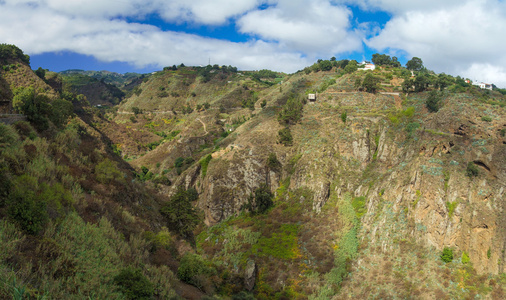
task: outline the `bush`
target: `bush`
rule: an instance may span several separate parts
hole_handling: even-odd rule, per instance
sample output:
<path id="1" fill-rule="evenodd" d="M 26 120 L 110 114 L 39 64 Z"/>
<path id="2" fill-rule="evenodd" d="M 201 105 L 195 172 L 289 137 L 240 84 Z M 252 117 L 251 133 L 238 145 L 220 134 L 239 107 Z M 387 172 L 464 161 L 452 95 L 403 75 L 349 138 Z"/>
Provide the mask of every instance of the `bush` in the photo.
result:
<path id="1" fill-rule="evenodd" d="M 359 196 L 361 197 L 355 197 L 352 202 L 352 205 L 355 211 L 357 218 L 359 218 L 359 219 L 367 212 L 366 203 L 366 198 L 363 196 Z"/>
<path id="2" fill-rule="evenodd" d="M 430 113 L 431 112 L 436 112 L 441 108 L 442 102 L 441 104 L 442 99 L 442 95 L 440 92 L 436 91 L 431 91 L 429 94 L 428 98 L 426 100 L 426 106 Z"/>
<path id="3" fill-rule="evenodd" d="M 206 175 L 209 163 L 211 160 L 213 155 L 209 154 L 204 159 L 200 160 L 201 169 L 202 177 L 205 177 Z"/>
<path id="4" fill-rule="evenodd" d="M 293 138 L 290 131 L 289 126 L 278 131 L 278 141 L 285 146 L 291 146 L 293 143 Z"/>
<path id="5" fill-rule="evenodd" d="M 461 260 L 463 264 L 466 264 L 470 262 L 470 259 L 467 253 L 466 252 L 462 252 Z"/>
<path id="6" fill-rule="evenodd" d="M 241 291 L 241 292 L 232 296 L 232 300 L 255 300 L 256 298 L 251 294 L 244 291 Z"/>
<path id="7" fill-rule="evenodd" d="M 30 62 L 30 58 L 28 55 L 24 54 L 22 50 L 16 46 L 15 45 L 7 44 L 2 43 L 1 45 L 0 43 L 0 62 L 9 59 L 9 58 L 14 59 L 19 59 L 27 64 L 31 63 Z"/>
<path id="8" fill-rule="evenodd" d="M 380 79 L 374 76 L 370 73 L 368 73 L 365 77 L 361 85 L 364 90 L 369 93 L 376 93 L 378 89 L 378 84 L 380 81 Z"/>
<path id="9" fill-rule="evenodd" d="M 266 107 L 267 103 L 268 102 L 264 99 L 261 103 L 261 107 L 262 109 Z"/>
<path id="10" fill-rule="evenodd" d="M 448 215 L 450 218 L 452 217 L 455 210 L 458 204 L 458 201 L 451 202 L 447 201 L 446 204 L 448 211 Z"/>
<path id="11" fill-rule="evenodd" d="M 471 178 L 479 175 L 479 171 L 477 167 L 474 163 L 475 162 L 469 162 L 466 169 L 466 175 Z"/>
<path id="12" fill-rule="evenodd" d="M 187 189 L 187 194 L 188 200 L 192 202 L 198 200 L 199 196 L 199 195 L 196 189 L 192 187 L 191 187 Z"/>
<path id="13" fill-rule="evenodd" d="M 19 225 L 21 229 L 30 234 L 36 234 L 44 227 L 48 220 L 47 207 L 45 199 L 40 195 L 38 183 L 36 178 L 28 175 L 22 175 L 13 180 L 11 191 L 7 200 L 8 212 L 9 216 Z"/>
<path id="14" fill-rule="evenodd" d="M 0 152 L 4 149 L 9 147 L 20 140 L 20 138 L 18 134 L 14 129 L 14 128 L 8 125 L 3 125 L 5 124 L 0 123 Z"/>
<path id="15" fill-rule="evenodd" d="M 187 238 L 193 238 L 193 229 L 198 225 L 199 221 L 198 215 L 194 207 L 192 206 L 191 201 L 192 194 L 187 192 L 183 187 L 179 187 L 176 193 L 161 207 L 160 212 L 165 218 L 167 222 L 168 228 L 174 230 L 178 233 Z"/>
<path id="16" fill-rule="evenodd" d="M 347 111 L 343 112 L 340 116 L 343 123 L 346 123 L 347 117 L 347 112 L 345 112 Z"/>
<path id="17" fill-rule="evenodd" d="M 49 117 L 55 126 L 59 128 L 63 127 L 71 116 L 73 115 L 73 111 L 74 107 L 72 103 L 69 101 L 61 99 L 55 99 L 51 104 L 52 108 Z"/>
<path id="18" fill-rule="evenodd" d="M 492 122 L 492 118 L 489 116 L 483 116 L 482 115 L 481 120 L 487 122 Z"/>
<path id="19" fill-rule="evenodd" d="M 207 263 L 200 255 L 192 253 L 187 253 L 181 258 L 180 265 L 177 271 L 177 277 L 182 281 L 195 286 L 201 288 L 209 283 L 207 278 L 214 272 L 213 268 L 209 267 Z"/>
<path id="20" fill-rule="evenodd" d="M 277 158 L 276 154 L 272 152 L 271 152 L 268 157 L 266 165 L 271 169 L 274 170 L 280 169 L 278 168 L 281 167 L 281 164 Z"/>
<path id="21" fill-rule="evenodd" d="M 256 214 L 260 214 L 265 212 L 274 204 L 272 199 L 273 195 L 270 190 L 269 186 L 267 184 L 263 184 L 255 190 L 254 195 L 250 195 L 246 207 L 251 213 Z"/>
<path id="22" fill-rule="evenodd" d="M 61 183 L 57 182 L 51 185 L 42 184 L 42 191 L 40 194 L 40 198 L 46 202 L 48 216 L 52 219 L 56 219 L 60 221 L 65 217 L 65 213 L 72 208 L 72 205 L 74 201 L 72 195 L 70 191 L 65 189 Z"/>
<path id="23" fill-rule="evenodd" d="M 177 168 L 181 168 L 183 166 L 184 162 L 185 161 L 183 157 L 180 157 L 176 158 L 176 159 L 174 163 L 174 166 Z"/>
<path id="24" fill-rule="evenodd" d="M 121 181 L 123 180 L 123 175 L 121 171 L 117 168 L 117 163 L 107 159 L 106 159 L 101 162 L 95 167 L 95 172 L 97 180 L 102 183 L 109 183 L 116 179 L 116 180 Z"/>
<path id="25" fill-rule="evenodd" d="M 41 67 L 40 67 L 35 71 L 33 72 L 40 78 L 44 80 L 45 78 L 46 71 Z"/>
<path id="26" fill-rule="evenodd" d="M 172 183 L 169 178 L 165 176 L 160 174 L 161 175 L 157 175 L 153 180 L 154 183 L 156 184 L 160 184 L 168 186 L 170 186 Z"/>
<path id="27" fill-rule="evenodd" d="M 413 134 L 420 126 L 421 125 L 417 122 L 412 122 L 407 124 L 405 129 L 407 133 L 407 137 L 410 138 L 411 138 Z"/>
<path id="28" fill-rule="evenodd" d="M 443 262 L 448 263 L 452 261 L 453 259 L 453 250 L 451 248 L 445 247 L 444 247 L 442 254 L 440 256 Z"/>
<path id="29" fill-rule="evenodd" d="M 349 74 L 354 72 L 358 69 L 358 65 L 356 61 L 354 60 L 347 62 L 346 68 L 345 66 L 344 68 L 344 72 Z"/>
<path id="30" fill-rule="evenodd" d="M 303 104 L 301 100 L 292 95 L 286 102 L 278 116 L 278 121 L 282 124 L 286 125 L 291 124 L 296 124 L 302 117 L 303 108 Z"/>
<path id="31" fill-rule="evenodd" d="M 33 87 L 27 88 L 19 88 L 15 89 L 14 93 L 15 95 L 12 101 L 12 105 L 15 110 L 25 115 L 29 121 L 33 124 L 40 130 L 46 130 L 48 127 L 48 115 L 51 115 L 52 111 L 49 98 L 45 95 L 36 93 Z"/>
<path id="32" fill-rule="evenodd" d="M 120 271 L 118 275 L 114 277 L 114 282 L 118 287 L 119 290 L 124 294 L 127 299 L 152 299 L 153 294 L 154 290 L 153 284 L 143 275 L 139 269 L 133 269 L 129 267 Z"/>

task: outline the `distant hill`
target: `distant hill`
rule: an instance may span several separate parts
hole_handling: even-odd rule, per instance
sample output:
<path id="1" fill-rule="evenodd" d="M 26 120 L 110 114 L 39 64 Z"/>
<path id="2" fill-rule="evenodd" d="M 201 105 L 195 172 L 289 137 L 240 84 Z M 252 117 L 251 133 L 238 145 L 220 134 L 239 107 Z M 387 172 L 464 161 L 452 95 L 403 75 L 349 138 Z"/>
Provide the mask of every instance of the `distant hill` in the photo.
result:
<path id="1" fill-rule="evenodd" d="M 82 94 L 86 96 L 91 105 L 114 105 L 120 103 L 126 93 L 127 93 L 137 86 L 145 75 L 134 73 L 128 73 L 122 74 L 106 71 L 87 71 L 75 69 L 59 72 L 62 77 L 65 88 L 76 94 Z"/>
<path id="2" fill-rule="evenodd" d="M 58 72 L 62 75 L 66 76 L 78 74 L 88 76 L 103 82 L 117 86 L 119 89 L 129 84 L 133 81 L 140 77 L 144 76 L 143 74 L 135 73 L 126 73 L 122 74 L 114 72 L 106 71 L 88 71 L 77 69 L 64 70 L 66 71 Z"/>

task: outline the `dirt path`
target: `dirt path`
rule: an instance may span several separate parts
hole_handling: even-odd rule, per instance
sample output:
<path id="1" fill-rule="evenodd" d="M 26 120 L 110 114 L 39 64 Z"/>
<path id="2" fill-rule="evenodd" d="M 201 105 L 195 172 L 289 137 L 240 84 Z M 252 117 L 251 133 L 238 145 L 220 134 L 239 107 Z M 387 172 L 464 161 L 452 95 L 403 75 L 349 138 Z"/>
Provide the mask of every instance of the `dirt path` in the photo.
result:
<path id="1" fill-rule="evenodd" d="M 206 124 L 201 120 L 199 119 L 201 118 L 196 118 L 196 120 L 200 121 L 204 128 L 205 134 L 206 136 L 208 133 L 208 132 L 206 128 Z"/>

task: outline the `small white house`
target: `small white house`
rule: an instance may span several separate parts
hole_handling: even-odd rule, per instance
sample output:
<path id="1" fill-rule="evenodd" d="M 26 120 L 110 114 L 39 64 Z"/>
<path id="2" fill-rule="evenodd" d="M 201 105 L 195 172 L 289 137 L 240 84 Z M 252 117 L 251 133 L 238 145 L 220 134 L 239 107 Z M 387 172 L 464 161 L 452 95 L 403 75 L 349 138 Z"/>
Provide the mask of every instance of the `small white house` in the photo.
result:
<path id="1" fill-rule="evenodd" d="M 371 63 L 368 63 L 370 64 L 366 64 L 364 67 L 364 70 L 375 70 L 375 65 Z"/>
<path id="2" fill-rule="evenodd" d="M 492 84 L 485 83 L 481 82 L 473 82 L 473 85 L 479 86 L 482 89 L 492 90 L 493 89 Z"/>
<path id="3" fill-rule="evenodd" d="M 363 62 L 360 64 L 364 66 L 361 68 L 358 69 L 360 70 L 375 70 L 376 67 L 375 66 L 373 63 L 367 62 L 363 61 L 365 62 Z"/>
<path id="4" fill-rule="evenodd" d="M 308 100 L 312 102 L 315 102 L 316 100 L 316 94 L 310 94 L 312 93 L 308 94 Z"/>

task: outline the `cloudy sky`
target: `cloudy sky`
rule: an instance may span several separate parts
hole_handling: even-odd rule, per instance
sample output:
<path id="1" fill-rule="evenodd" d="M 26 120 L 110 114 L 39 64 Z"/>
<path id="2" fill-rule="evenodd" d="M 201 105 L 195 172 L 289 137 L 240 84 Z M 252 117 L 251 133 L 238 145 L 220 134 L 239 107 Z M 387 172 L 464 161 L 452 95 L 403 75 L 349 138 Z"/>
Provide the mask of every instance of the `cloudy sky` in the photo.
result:
<path id="1" fill-rule="evenodd" d="M 370 60 L 372 53 L 384 53 L 397 56 L 402 63 L 415 56 L 422 58 L 426 67 L 432 70 L 493 83 L 500 87 L 506 87 L 506 4 L 503 0 L 242 0 L 0 0 L 0 43 L 15 44 L 31 56 L 32 68 L 42 67 L 55 71 L 76 68 L 90 70 L 100 70 L 146 72 L 172 65 L 207 65 L 210 59 L 211 64 L 232 65 L 244 70 L 268 69 L 292 73 L 312 64 L 319 58 L 328 59 L 333 56 L 340 59 Z"/>

